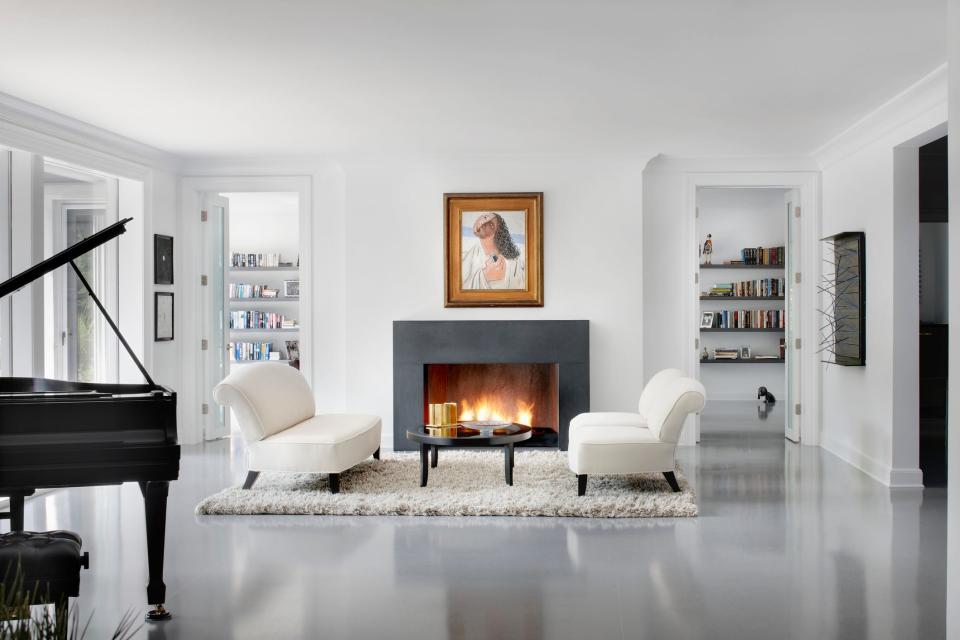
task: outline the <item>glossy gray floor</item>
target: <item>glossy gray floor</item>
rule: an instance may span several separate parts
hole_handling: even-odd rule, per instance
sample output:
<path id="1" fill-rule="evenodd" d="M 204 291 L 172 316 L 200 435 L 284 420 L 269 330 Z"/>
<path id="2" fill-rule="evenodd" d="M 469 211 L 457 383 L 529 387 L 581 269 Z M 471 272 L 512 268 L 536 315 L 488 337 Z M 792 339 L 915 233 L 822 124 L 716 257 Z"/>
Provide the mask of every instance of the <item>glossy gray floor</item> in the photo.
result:
<path id="1" fill-rule="evenodd" d="M 943 638 L 945 611 L 945 495 L 943 490 L 892 492 L 826 452 L 784 442 L 778 412 L 761 423 L 752 404 L 713 403 L 704 418 L 701 446 L 682 450 L 680 460 L 699 496 L 701 516 L 694 519 L 601 520 L 577 519 L 349 517 L 194 517 L 193 508 L 202 497 L 241 479 L 245 469 L 227 442 L 184 448 L 181 479 L 172 489 L 169 504 L 166 578 L 173 621 L 145 626 L 138 638 L 560 638 L 583 639 L 628 638 Z M 81 533 L 92 556 L 92 569 L 83 573 L 81 604 L 83 616 L 95 611 L 89 638 L 104 638 L 126 609 L 143 607 L 145 564 L 142 504 L 136 486 L 58 491 L 33 500 L 27 508 L 28 529 L 70 528 Z"/>

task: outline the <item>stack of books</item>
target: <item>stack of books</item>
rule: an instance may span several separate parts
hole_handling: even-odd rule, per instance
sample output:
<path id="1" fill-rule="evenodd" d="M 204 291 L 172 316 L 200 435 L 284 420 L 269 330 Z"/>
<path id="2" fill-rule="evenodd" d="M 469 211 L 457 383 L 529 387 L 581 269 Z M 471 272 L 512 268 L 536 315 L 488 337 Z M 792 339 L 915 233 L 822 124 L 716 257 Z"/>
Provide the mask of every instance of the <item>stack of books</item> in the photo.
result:
<path id="1" fill-rule="evenodd" d="M 718 283 L 713 285 L 706 295 L 720 297 L 728 297 L 734 295 L 734 283 Z"/>
<path id="2" fill-rule="evenodd" d="M 735 360 L 739 358 L 739 349 L 735 348 L 729 348 L 719 347 L 714 350 L 714 358 L 720 360 Z"/>
<path id="3" fill-rule="evenodd" d="M 256 285 L 240 283 L 229 283 L 229 298 L 277 298 L 279 293 L 278 289 L 268 287 L 267 285 Z"/>
<path id="4" fill-rule="evenodd" d="M 231 329 L 268 329 L 291 328 L 296 326 L 295 321 L 288 319 L 283 315 L 278 313 L 253 310 L 248 311 L 235 311 L 230 313 L 230 323 L 229 325 Z M 289 326 L 285 326 L 285 323 L 293 323 Z"/>
<path id="5" fill-rule="evenodd" d="M 244 268 L 267 267 L 292 266 L 290 262 L 283 262 L 279 253 L 232 253 L 232 266 Z"/>
<path id="6" fill-rule="evenodd" d="M 714 313 L 712 328 L 729 329 L 770 328 L 785 329 L 785 314 L 784 310 L 742 309 L 735 310 L 721 310 Z"/>
<path id="7" fill-rule="evenodd" d="M 777 297 L 784 296 L 785 286 L 783 278 L 764 278 L 761 279 L 728 283 L 718 283 L 713 285 L 705 295 L 720 297 Z"/>
<path id="8" fill-rule="evenodd" d="M 741 259 L 743 264 L 752 265 L 783 265 L 785 256 L 785 247 L 764 248 L 760 247 L 756 248 L 745 248 L 741 250 Z"/>
<path id="9" fill-rule="evenodd" d="M 258 361 L 265 360 L 270 360 L 271 347 L 271 343 L 267 342 L 260 343 L 246 342 L 231 342 L 229 345 L 232 361 L 245 361 L 254 360 Z"/>

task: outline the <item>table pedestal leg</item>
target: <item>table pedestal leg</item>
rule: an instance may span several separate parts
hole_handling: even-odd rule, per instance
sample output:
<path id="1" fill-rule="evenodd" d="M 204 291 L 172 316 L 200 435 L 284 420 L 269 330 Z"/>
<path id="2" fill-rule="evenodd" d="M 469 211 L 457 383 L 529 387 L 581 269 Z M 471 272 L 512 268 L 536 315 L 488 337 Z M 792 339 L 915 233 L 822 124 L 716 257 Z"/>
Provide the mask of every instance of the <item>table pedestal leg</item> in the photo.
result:
<path id="1" fill-rule="evenodd" d="M 506 483 L 511 486 L 513 485 L 513 453 L 514 445 L 511 443 L 504 446 L 504 466 Z"/>
<path id="2" fill-rule="evenodd" d="M 430 445 L 426 444 L 421 444 L 420 450 L 421 474 L 420 486 L 424 488 L 427 484 L 429 471 L 429 460 L 428 460 L 430 449 Z"/>
<path id="3" fill-rule="evenodd" d="M 438 460 L 439 446 L 433 444 L 431 447 L 431 465 L 430 463 L 431 468 L 436 468 L 438 464 Z"/>

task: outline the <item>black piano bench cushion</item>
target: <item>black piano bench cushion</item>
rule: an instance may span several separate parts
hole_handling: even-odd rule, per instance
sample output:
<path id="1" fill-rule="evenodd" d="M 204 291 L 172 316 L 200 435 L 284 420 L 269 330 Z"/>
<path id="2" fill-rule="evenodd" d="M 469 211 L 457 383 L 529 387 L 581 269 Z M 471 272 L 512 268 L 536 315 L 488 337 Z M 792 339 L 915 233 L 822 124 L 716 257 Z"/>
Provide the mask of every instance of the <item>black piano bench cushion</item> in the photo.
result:
<path id="1" fill-rule="evenodd" d="M 50 602 L 56 603 L 64 597 L 76 597 L 79 593 L 80 570 L 89 566 L 88 553 L 81 554 L 82 540 L 78 534 L 68 531 L 52 531 L 48 532 L 13 532 L 0 535 L 0 575 L 8 594 L 15 582 L 19 565 L 24 591 L 35 593 L 35 603 Z"/>

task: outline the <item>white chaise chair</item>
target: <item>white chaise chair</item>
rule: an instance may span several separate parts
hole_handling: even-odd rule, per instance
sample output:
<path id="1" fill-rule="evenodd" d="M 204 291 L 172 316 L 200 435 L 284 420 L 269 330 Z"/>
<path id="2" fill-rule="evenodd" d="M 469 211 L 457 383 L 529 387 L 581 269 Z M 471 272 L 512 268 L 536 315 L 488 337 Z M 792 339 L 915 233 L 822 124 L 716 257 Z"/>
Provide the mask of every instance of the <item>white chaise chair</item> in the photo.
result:
<path id="1" fill-rule="evenodd" d="M 262 471 L 300 472 L 328 474 L 331 493 L 338 493 L 340 488 L 340 474 L 370 456 L 379 459 L 382 422 L 378 416 L 355 414 L 316 414 L 313 395 L 303 375 L 296 369 L 286 364 L 266 362 L 237 366 L 214 390 L 214 398 L 219 404 L 230 408 L 237 420 L 248 451 L 248 473 L 243 489 L 250 489 Z"/>
<path id="2" fill-rule="evenodd" d="M 687 415 L 701 412 L 705 403 L 705 393 L 703 385 L 695 379 L 684 377 L 680 370 L 666 369 L 653 376 L 641 394 L 637 413 L 619 412 L 594 412 L 577 415 L 570 423 L 568 454 L 569 467 L 578 477 L 578 495 L 583 496 L 586 490 L 588 476 L 596 474 L 627 474 L 661 472 L 674 492 L 681 490 L 675 475 L 675 450 Z"/>

